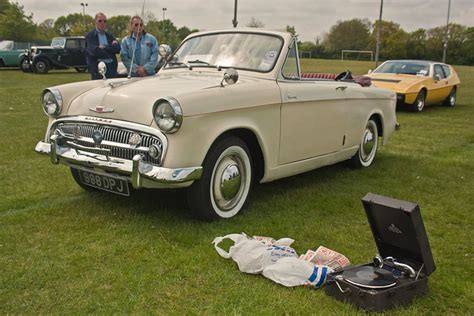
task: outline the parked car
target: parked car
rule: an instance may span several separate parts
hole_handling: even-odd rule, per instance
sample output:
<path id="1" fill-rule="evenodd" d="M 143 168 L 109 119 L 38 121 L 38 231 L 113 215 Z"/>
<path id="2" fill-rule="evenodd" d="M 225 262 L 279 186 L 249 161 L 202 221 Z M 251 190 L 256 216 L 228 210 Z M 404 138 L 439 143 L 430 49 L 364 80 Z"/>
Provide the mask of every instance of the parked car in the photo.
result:
<path id="1" fill-rule="evenodd" d="M 425 105 L 439 104 L 441 103 L 446 106 L 454 107 L 456 103 L 456 97 L 460 82 L 458 75 L 452 66 L 443 63 L 419 60 L 388 60 L 382 64 L 372 72 L 366 76 L 370 77 L 372 82 L 376 87 L 388 89 L 397 93 L 397 100 L 399 105 L 404 106 L 408 106 L 413 112 L 420 112 L 424 109 Z"/>
<path id="2" fill-rule="evenodd" d="M 50 46 L 34 46 L 28 51 L 21 56 L 21 69 L 25 72 L 30 72 L 32 71 L 36 73 L 45 74 L 52 69 L 66 69 L 71 67 L 75 68 L 77 72 L 84 72 L 87 70 L 86 55 L 86 47 L 85 38 L 81 36 L 74 37 L 57 37 L 53 38 Z"/>
<path id="3" fill-rule="evenodd" d="M 184 40 L 172 56 L 164 56 L 169 61 L 154 77 L 98 80 L 62 85 L 45 89 L 42 93 L 42 106 L 49 119 L 45 138 L 37 143 L 35 151 L 48 155 L 54 164 L 60 163 L 70 167 L 74 180 L 87 191 L 102 190 L 124 195 L 130 195 L 130 188 L 187 188 L 188 205 L 199 217 L 207 220 L 232 217 L 239 213 L 247 200 L 253 182 L 268 182 L 346 160 L 359 167 L 368 167 L 373 163 L 379 144 L 387 142 L 396 128 L 396 96 L 393 92 L 373 87 L 362 86 L 351 79 L 348 73 L 343 73 L 334 80 L 322 79 L 302 79 L 297 48 L 297 38 L 288 33 L 249 29 L 227 30 L 193 33 Z M 98 68 L 104 73 L 105 63 Z"/>
<path id="4" fill-rule="evenodd" d="M 14 41 L 6 40 L 2 40 L 4 41 L 0 41 L 0 67 L 19 67 L 20 61 L 20 55 L 25 51 L 22 49 L 18 49 L 16 46 Z"/>

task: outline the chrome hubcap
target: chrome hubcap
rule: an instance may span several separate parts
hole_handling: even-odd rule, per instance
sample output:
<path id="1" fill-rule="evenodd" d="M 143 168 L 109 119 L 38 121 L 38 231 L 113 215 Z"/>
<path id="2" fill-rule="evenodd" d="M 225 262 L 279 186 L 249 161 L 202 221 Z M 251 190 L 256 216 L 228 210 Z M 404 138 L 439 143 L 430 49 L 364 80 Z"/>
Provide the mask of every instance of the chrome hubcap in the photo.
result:
<path id="1" fill-rule="evenodd" d="M 43 71 L 45 68 L 45 64 L 42 62 L 38 62 L 36 66 L 39 71 Z"/>
<path id="2" fill-rule="evenodd" d="M 224 170 L 222 174 L 221 181 L 220 185 L 221 193 L 224 199 L 228 201 L 235 197 L 239 190 L 241 183 L 241 179 L 239 167 L 236 163 L 233 162 L 227 166 Z"/>
<path id="3" fill-rule="evenodd" d="M 239 203 L 244 191 L 244 185 L 247 177 L 244 163 L 240 157 L 236 155 L 229 155 L 220 160 L 215 170 L 213 188 L 214 199 L 217 207 L 223 211 L 228 211 L 235 207 Z"/>
<path id="4" fill-rule="evenodd" d="M 376 132 L 373 128 L 377 128 L 371 125 L 368 125 L 364 133 L 362 144 L 360 152 L 361 154 L 361 159 L 365 162 L 366 162 L 370 161 L 375 153 L 375 149 L 377 145 L 377 139 Z"/>

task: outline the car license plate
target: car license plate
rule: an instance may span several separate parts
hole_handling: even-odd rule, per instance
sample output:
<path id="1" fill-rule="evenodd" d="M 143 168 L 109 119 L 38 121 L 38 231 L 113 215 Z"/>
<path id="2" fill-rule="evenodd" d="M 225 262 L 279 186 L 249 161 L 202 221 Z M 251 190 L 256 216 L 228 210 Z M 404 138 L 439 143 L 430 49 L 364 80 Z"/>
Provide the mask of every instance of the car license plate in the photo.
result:
<path id="1" fill-rule="evenodd" d="M 130 195 L 128 183 L 126 180 L 117 177 L 107 176 L 86 171 L 78 169 L 79 175 L 82 183 L 89 186 L 103 190 L 122 195 L 128 196 Z"/>

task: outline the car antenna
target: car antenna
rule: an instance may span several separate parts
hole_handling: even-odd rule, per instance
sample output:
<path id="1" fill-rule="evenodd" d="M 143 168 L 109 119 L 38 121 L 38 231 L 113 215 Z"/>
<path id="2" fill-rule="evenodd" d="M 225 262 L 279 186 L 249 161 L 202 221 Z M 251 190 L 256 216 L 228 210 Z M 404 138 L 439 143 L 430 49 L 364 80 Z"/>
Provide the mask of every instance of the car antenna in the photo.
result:
<path id="1" fill-rule="evenodd" d="M 135 54 L 137 42 L 138 42 L 138 30 L 135 34 L 135 40 L 132 53 L 132 57 L 130 67 L 128 74 L 127 79 L 131 79 L 131 74 L 133 66 Z M 145 0 L 143 0 L 142 8 L 142 12 L 141 13 L 140 18 L 142 21 L 143 24 L 144 9 L 145 7 Z M 132 33 L 133 35 L 133 30 Z M 142 29 L 141 31 L 143 31 Z"/>

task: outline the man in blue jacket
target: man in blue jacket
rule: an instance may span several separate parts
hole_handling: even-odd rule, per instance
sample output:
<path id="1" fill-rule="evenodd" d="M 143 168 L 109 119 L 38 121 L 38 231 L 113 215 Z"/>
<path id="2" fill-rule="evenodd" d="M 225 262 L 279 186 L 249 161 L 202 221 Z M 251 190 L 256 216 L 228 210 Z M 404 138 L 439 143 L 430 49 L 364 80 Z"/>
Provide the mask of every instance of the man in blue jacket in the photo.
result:
<path id="1" fill-rule="evenodd" d="M 142 77 L 154 75 L 158 62 L 158 43 L 155 37 L 145 31 L 142 19 L 138 15 L 131 18 L 130 26 L 131 30 L 130 35 L 122 39 L 121 48 L 121 59 L 127 69 L 127 72 L 133 77 Z"/>
<path id="2" fill-rule="evenodd" d="M 117 77 L 117 57 L 114 55 L 120 53 L 120 43 L 115 39 L 111 33 L 105 31 L 107 20 L 106 16 L 102 13 L 97 13 L 95 17 L 96 28 L 90 32 L 86 36 L 86 57 L 89 70 L 92 80 L 101 79 L 101 76 L 98 72 L 98 63 L 102 61 L 106 63 L 107 67 L 106 78 L 113 78 Z"/>

